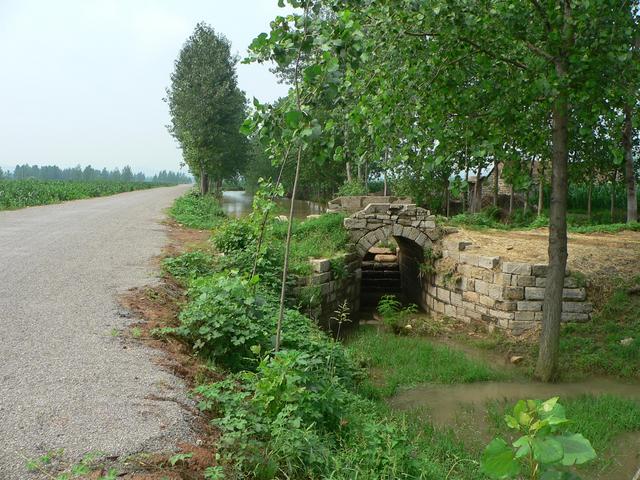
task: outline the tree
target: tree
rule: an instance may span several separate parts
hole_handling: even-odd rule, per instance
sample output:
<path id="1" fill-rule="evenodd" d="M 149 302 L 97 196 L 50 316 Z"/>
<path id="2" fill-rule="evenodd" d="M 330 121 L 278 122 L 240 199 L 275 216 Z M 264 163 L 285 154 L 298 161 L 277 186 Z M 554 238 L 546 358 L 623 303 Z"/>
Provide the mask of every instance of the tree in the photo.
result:
<path id="1" fill-rule="evenodd" d="M 184 161 L 199 179 L 201 194 L 208 194 L 211 178 L 219 191 L 223 179 L 233 177 L 240 171 L 245 160 L 246 138 L 238 132 L 245 115 L 245 96 L 238 88 L 235 67 L 237 59 L 231 55 L 229 41 L 206 24 L 200 22 L 183 47 L 175 64 L 175 69 L 171 77 L 172 82 L 165 100 L 169 106 L 172 124 L 167 127 L 182 148 Z"/>

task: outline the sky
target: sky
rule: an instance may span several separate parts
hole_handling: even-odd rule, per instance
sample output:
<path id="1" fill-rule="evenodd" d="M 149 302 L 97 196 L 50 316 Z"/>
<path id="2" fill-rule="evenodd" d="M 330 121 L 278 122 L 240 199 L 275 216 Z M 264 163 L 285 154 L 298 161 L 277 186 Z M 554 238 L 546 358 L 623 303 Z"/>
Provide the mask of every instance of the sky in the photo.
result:
<path id="1" fill-rule="evenodd" d="M 252 39 L 260 33 L 268 31 L 270 20 L 286 11 L 278 7 L 276 0 L 0 0 L 0 168 L 12 168 L 17 164 L 73 166 L 90 164 L 97 168 L 112 168 L 130 165 L 134 170 L 152 174 L 160 170 L 178 170 L 182 153 L 165 127 L 169 122 L 168 108 L 163 99 L 179 51 L 197 23 L 203 20 L 231 40 L 233 52 L 243 56 Z M 287 87 L 278 83 L 266 65 L 240 65 L 238 69 L 239 85 L 250 100 L 255 97 L 262 101 L 271 101 L 287 93 Z"/>

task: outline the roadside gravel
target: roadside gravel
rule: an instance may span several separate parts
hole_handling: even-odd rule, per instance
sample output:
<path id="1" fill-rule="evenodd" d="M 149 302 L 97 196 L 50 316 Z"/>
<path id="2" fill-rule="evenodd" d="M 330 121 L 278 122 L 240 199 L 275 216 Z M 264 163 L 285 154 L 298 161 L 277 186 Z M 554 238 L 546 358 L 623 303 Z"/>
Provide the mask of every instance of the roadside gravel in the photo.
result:
<path id="1" fill-rule="evenodd" d="M 179 186 L 139 191 L 112 196 L 0 213 L 0 439 L 0 480 L 15 480 L 38 477 L 25 471 L 25 460 L 62 447 L 71 462 L 87 452 L 102 452 L 108 456 L 125 456 L 136 452 L 173 450 L 177 442 L 192 440 L 191 417 L 184 405 L 189 403 L 184 384 L 176 377 L 153 362 L 161 354 L 135 342 L 123 342 L 116 333 L 126 327 L 131 320 L 119 314 L 116 296 L 129 288 L 154 282 L 156 278 L 151 259 L 160 252 L 166 241 L 165 227 L 161 223 L 166 208 L 189 187 Z"/>

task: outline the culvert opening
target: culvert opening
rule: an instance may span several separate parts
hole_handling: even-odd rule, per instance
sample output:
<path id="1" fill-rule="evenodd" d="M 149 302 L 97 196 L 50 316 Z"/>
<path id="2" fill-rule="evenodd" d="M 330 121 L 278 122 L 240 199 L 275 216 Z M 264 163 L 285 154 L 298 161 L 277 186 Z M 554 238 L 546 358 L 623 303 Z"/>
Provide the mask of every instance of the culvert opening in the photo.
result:
<path id="1" fill-rule="evenodd" d="M 421 289 L 420 266 L 424 258 L 423 249 L 417 243 L 402 237 L 392 237 L 379 242 L 368 250 L 363 257 L 360 296 L 360 308 L 362 313 L 374 313 L 381 298 L 385 295 L 393 295 L 402 303 L 407 305 L 413 303 L 420 306 Z"/>

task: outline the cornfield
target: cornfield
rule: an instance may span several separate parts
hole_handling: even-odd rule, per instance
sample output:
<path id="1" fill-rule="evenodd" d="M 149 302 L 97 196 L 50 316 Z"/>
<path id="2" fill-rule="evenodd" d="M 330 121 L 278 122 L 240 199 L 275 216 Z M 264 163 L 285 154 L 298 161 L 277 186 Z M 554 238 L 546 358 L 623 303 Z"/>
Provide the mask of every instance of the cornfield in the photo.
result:
<path id="1" fill-rule="evenodd" d="M 0 210 L 14 209 L 31 206 L 50 204 L 70 200 L 82 199 L 103 196 L 143 189 L 147 189 L 167 185 L 147 182 L 86 181 L 43 180 L 27 179 L 25 180 L 0 180 Z"/>

